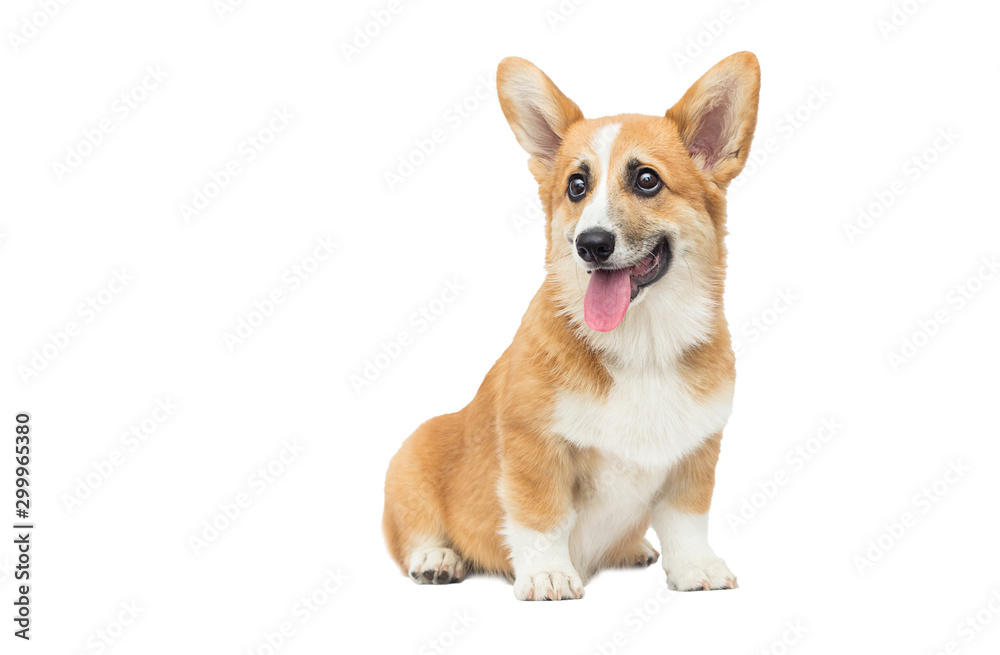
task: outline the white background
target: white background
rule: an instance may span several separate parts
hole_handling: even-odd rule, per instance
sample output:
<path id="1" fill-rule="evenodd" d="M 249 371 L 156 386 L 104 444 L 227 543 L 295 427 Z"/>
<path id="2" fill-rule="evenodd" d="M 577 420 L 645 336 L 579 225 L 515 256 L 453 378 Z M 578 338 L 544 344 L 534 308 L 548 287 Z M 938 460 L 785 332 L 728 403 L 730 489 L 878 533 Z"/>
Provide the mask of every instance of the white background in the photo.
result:
<path id="1" fill-rule="evenodd" d="M 33 640 L 24 644 L 4 618 L 4 653 L 604 652 L 992 653 L 1000 643 L 1000 572 L 997 562 L 997 382 L 1000 281 L 981 261 L 1000 255 L 1000 225 L 993 202 L 998 144 L 996 3 L 906 1 L 895 13 L 893 2 L 638 2 L 534 3 L 404 2 L 380 30 L 369 24 L 389 3 L 246 2 L 221 16 L 211 0 L 164 3 L 72 1 L 46 20 L 35 1 L 15 0 L 3 9 L 0 251 L 2 492 L 1 616 L 13 614 L 13 426 L 16 412 L 30 411 L 34 433 Z M 581 602 L 519 603 L 504 581 L 479 577 L 441 588 L 418 587 L 397 571 L 379 532 L 385 467 L 400 443 L 423 419 L 464 406 L 509 341 L 541 279 L 544 240 L 526 160 L 502 116 L 491 83 L 500 58 L 516 54 L 539 64 L 588 115 L 664 112 L 713 63 L 739 49 L 756 52 L 764 75 L 753 163 L 731 189 L 727 315 L 740 350 L 735 411 L 724 440 L 709 536 L 741 581 L 737 591 L 665 595 L 662 568 L 605 572 L 591 581 Z M 185 220 L 182 211 L 234 159 L 240 169 L 200 214 Z M 292 113 L 287 125 L 249 162 L 245 142 L 266 127 L 275 110 Z M 465 289 L 427 325 L 411 318 L 455 280 Z M 384 349 L 397 354 L 362 388 L 351 383 Z M 259 326 L 234 349 L 223 340 L 243 319 Z M 263 322 L 253 311 L 275 289 L 286 297 Z M 213 519 L 226 528 L 196 552 L 192 542 Z M 413 152 L 438 128 L 445 137 L 423 161 Z M 340 245 L 324 263 L 309 259 L 323 237 Z M 271 463 L 293 439 L 304 449 L 288 464 Z M 166 75 L 152 90 L 138 90 L 149 66 Z M 353 55 L 344 50 L 366 27 L 377 34 Z M 104 120 L 113 129 L 89 149 L 84 139 Z M 297 266 L 312 271 L 294 290 L 283 276 Z M 401 155 L 418 164 L 390 189 Z M 79 165 L 57 174 L 69 151 L 86 152 Z M 221 515 L 242 493 L 248 501 L 234 520 Z M 329 570 L 344 580 L 331 595 L 322 590 Z M 299 602 L 313 593 L 322 603 L 303 615 Z M 814 436 L 831 420 L 840 427 L 824 442 Z M 295 631 L 270 651 L 283 621 Z M 119 95 L 141 96 L 125 117 Z M 101 293 L 123 269 L 131 282 Z M 122 436 L 145 421 L 145 441 Z M 168 417 L 155 411 L 158 399 L 177 406 Z M 282 471 L 263 486 L 257 469 Z M 405 330 L 409 345 L 391 346 Z"/>

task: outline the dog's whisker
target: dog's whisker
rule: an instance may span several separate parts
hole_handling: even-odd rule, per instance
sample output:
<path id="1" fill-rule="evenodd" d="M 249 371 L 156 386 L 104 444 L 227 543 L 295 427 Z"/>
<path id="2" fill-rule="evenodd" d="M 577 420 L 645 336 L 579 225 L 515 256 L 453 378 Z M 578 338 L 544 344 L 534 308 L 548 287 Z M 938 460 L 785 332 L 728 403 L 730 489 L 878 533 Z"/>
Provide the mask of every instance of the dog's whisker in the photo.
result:
<path id="1" fill-rule="evenodd" d="M 690 265 L 688 261 L 687 262 L 687 257 L 689 253 L 685 253 L 682 257 L 688 270 L 689 278 L 693 283 L 694 281 L 694 277 L 691 271 Z"/>

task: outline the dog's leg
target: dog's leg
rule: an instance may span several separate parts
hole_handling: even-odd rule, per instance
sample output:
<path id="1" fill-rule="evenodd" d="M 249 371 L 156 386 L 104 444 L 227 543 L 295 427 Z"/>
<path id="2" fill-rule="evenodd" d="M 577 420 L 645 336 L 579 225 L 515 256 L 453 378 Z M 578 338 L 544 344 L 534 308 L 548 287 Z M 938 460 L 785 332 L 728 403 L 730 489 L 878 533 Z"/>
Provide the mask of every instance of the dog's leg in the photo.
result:
<path id="1" fill-rule="evenodd" d="M 510 552 L 511 563 L 514 570 L 514 594 L 520 600 L 557 600 L 582 598 L 583 582 L 571 559 L 569 541 L 577 517 L 572 505 L 573 474 L 569 456 L 564 446 L 553 443 L 550 448 L 522 447 L 537 438 L 526 435 L 505 435 L 503 468 L 501 472 L 500 497 L 506 514 L 504 532 Z"/>
<path id="2" fill-rule="evenodd" d="M 519 600 L 553 600 L 576 599 L 583 597 L 583 583 L 570 558 L 569 537 L 575 522 L 575 512 L 570 512 L 553 528 L 544 532 L 525 526 L 509 518 L 504 532 L 511 551 L 511 560 L 515 572 L 514 593 Z"/>
<path id="3" fill-rule="evenodd" d="M 670 588 L 681 591 L 736 588 L 736 579 L 723 560 L 717 556 L 708 544 L 708 514 L 714 482 L 715 467 L 718 459 L 721 437 L 721 432 L 706 441 L 701 448 L 684 459 L 670 472 L 662 493 L 653 508 L 652 525 L 661 543 L 662 562 Z"/>
<path id="4" fill-rule="evenodd" d="M 441 444 L 448 439 L 452 428 L 442 416 L 426 422 L 406 441 L 391 461 L 386 479 L 383 530 L 390 551 L 402 570 L 417 584 L 444 584 L 461 581 L 466 572 L 464 561 L 451 545 L 435 480 L 439 454 L 446 451 Z"/>

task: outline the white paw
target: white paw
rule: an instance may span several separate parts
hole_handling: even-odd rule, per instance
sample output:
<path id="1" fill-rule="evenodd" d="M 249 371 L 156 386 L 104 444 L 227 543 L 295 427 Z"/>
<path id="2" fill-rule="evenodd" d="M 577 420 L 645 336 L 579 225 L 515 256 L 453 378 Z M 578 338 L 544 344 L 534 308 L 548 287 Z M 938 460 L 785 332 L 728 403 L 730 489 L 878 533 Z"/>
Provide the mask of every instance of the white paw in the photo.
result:
<path id="1" fill-rule="evenodd" d="M 682 591 L 721 589 L 732 589 L 737 587 L 736 576 L 731 572 L 722 559 L 714 556 L 692 558 L 676 558 L 669 561 L 665 559 L 663 565 L 667 575 L 668 587 L 673 590 Z"/>
<path id="2" fill-rule="evenodd" d="M 465 573 L 464 563 L 455 551 L 449 548 L 432 547 L 415 549 L 411 556 L 409 566 L 410 577 L 418 584 L 446 584 L 452 582 L 460 582 Z"/>
<path id="3" fill-rule="evenodd" d="M 515 597 L 519 600 L 554 600 L 577 599 L 582 598 L 584 592 L 581 578 L 574 570 L 567 571 L 551 570 L 517 575 L 514 584 Z"/>

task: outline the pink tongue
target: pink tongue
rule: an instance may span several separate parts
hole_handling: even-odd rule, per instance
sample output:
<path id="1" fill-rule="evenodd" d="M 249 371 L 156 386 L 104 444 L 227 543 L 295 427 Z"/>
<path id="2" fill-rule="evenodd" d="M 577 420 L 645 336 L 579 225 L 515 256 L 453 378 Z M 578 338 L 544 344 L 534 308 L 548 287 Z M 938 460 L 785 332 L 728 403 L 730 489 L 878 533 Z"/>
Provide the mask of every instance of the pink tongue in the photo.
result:
<path id="1" fill-rule="evenodd" d="M 591 274 L 584 300 L 584 314 L 587 325 L 595 331 L 608 332 L 618 326 L 623 319 L 630 303 L 631 285 L 629 268 L 617 270 L 595 270 Z"/>

